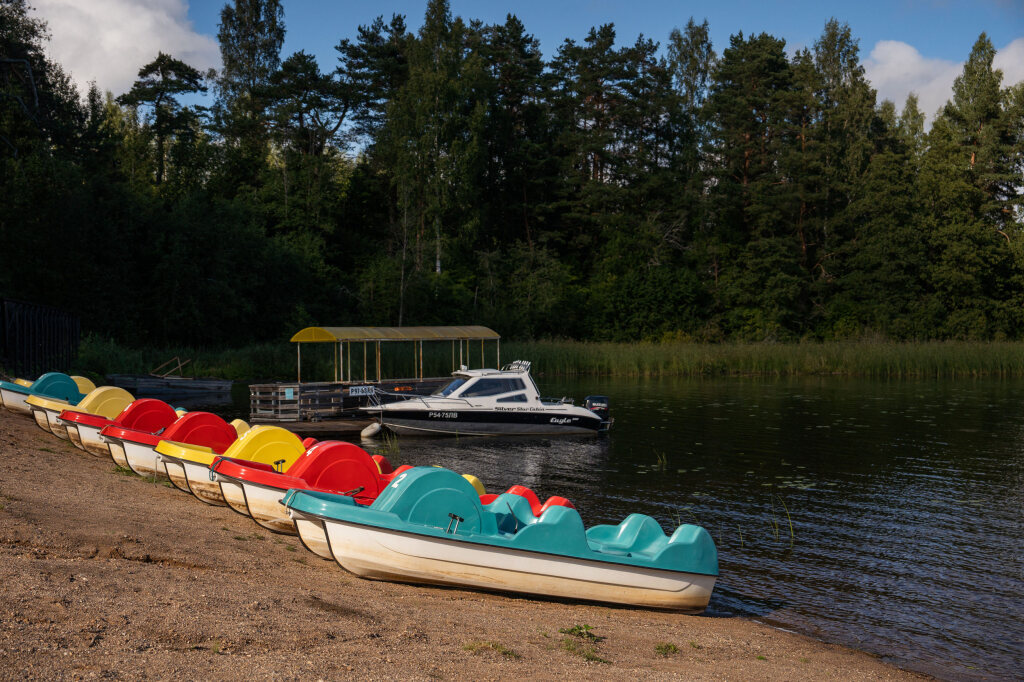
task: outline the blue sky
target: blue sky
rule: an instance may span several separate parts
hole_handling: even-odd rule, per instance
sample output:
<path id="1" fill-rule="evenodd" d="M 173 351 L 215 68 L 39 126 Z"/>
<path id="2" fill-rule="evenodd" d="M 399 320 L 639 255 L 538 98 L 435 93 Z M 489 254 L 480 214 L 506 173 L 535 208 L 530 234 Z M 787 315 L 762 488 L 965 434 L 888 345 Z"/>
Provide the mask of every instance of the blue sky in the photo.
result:
<path id="1" fill-rule="evenodd" d="M 551 57 L 565 38 L 582 40 L 591 26 L 614 22 L 620 39 L 631 43 L 641 33 L 663 43 L 672 27 L 683 27 L 689 17 L 708 20 L 716 48 L 720 53 L 732 34 L 766 32 L 785 39 L 790 46 L 812 46 L 830 16 L 850 24 L 863 49 L 885 39 L 909 43 L 928 57 L 959 61 L 965 58 L 978 35 L 984 30 L 998 47 L 1024 36 L 1024 3 L 1020 0 L 910 0 L 830 2 L 826 1 L 718 0 L 709 3 L 680 0 L 633 0 L 629 2 L 606 0 L 520 0 L 513 2 L 452 0 L 452 15 L 480 19 L 487 23 L 503 22 L 507 13 L 515 13 L 541 44 L 545 57 Z M 411 28 L 419 28 L 427 2 L 402 0 L 380 3 L 328 2 L 321 0 L 284 0 L 287 30 L 286 53 L 304 49 L 325 61 L 333 58 L 333 47 L 342 37 L 354 37 L 357 25 L 370 23 L 378 15 L 404 14 Z M 192 2 L 188 12 L 198 31 L 216 34 L 221 2 Z"/>
<path id="2" fill-rule="evenodd" d="M 540 42 L 544 56 L 550 58 L 565 38 L 582 40 L 591 26 L 614 22 L 620 42 L 632 43 L 640 33 L 664 44 L 670 29 L 684 26 L 689 17 L 708 20 L 715 48 L 720 53 L 734 32 L 769 33 L 785 39 L 792 50 L 813 44 L 830 16 L 849 23 L 858 40 L 869 77 L 881 95 L 902 103 L 908 91 L 917 91 L 928 114 L 948 98 L 949 87 L 979 34 L 985 30 L 1000 53 L 997 63 L 1014 82 L 1024 80 L 1024 0 L 866 0 L 845 2 L 798 0 L 792 2 L 740 0 L 696 2 L 689 0 L 561 0 L 504 2 L 451 0 L 453 14 L 490 23 L 501 22 L 512 11 Z M 40 14 L 49 21 L 53 35 L 51 51 L 81 84 L 93 79 L 116 95 L 129 88 L 138 68 L 161 49 L 203 68 L 219 66 L 215 39 L 222 0 L 33 0 Z M 404 14 L 412 30 L 421 24 L 426 0 L 396 0 L 386 3 L 327 0 L 284 0 L 287 33 L 284 54 L 302 49 L 317 56 L 323 69 L 333 68 L 336 57 L 333 48 L 341 38 L 354 37 L 357 25 L 369 23 L 378 15 Z"/>

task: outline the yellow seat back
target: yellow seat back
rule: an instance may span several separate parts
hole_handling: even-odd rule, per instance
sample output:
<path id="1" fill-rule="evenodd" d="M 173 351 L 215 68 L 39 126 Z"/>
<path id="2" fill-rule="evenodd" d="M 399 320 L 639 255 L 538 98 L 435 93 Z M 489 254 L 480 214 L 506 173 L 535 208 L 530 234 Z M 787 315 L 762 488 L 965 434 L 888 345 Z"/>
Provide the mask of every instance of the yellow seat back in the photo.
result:
<path id="1" fill-rule="evenodd" d="M 207 466 L 209 466 L 218 455 L 210 448 L 205 446 L 168 440 L 160 440 L 155 447 L 156 452 L 164 455 L 194 462 Z"/>
<path id="2" fill-rule="evenodd" d="M 486 494 L 485 488 L 480 479 L 475 476 L 471 474 L 462 474 L 463 478 L 465 478 L 473 487 L 476 491 L 478 495 L 482 496 Z"/>
<path id="3" fill-rule="evenodd" d="M 49 409 L 59 411 L 73 407 L 73 404 L 61 399 L 55 398 L 51 398 L 40 395 L 30 395 L 24 400 L 30 406 L 42 409 Z"/>
<path id="4" fill-rule="evenodd" d="M 114 419 L 129 405 L 136 400 L 127 390 L 109 385 L 91 390 L 76 407 L 76 411 L 102 416 L 108 419 Z"/>
<path id="5" fill-rule="evenodd" d="M 87 394 L 96 388 L 95 384 L 91 380 L 86 377 L 80 376 L 71 376 L 70 378 L 74 381 L 77 386 L 80 393 Z"/>
<path id="6" fill-rule="evenodd" d="M 13 383 L 20 385 L 24 387 L 32 387 L 33 382 L 25 379 L 15 378 Z"/>
<path id="7" fill-rule="evenodd" d="M 225 452 L 223 456 L 274 465 L 281 460 L 285 460 L 277 465 L 279 471 L 284 471 L 306 451 L 302 442 L 295 434 L 281 427 L 266 425 L 257 425 L 244 432 Z"/>
<path id="8" fill-rule="evenodd" d="M 248 423 L 241 419 L 236 419 L 229 423 L 234 427 L 239 437 L 251 429 Z"/>

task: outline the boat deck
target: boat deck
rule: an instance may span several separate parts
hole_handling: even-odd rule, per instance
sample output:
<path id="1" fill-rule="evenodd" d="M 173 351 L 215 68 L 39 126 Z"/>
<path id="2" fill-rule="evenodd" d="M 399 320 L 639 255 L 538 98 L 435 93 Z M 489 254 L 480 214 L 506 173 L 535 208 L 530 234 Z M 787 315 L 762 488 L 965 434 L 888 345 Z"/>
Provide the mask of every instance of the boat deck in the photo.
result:
<path id="1" fill-rule="evenodd" d="M 284 422 L 276 420 L 269 420 L 255 419 L 251 421 L 251 425 L 266 424 L 284 427 L 301 437 L 313 437 L 322 438 L 326 436 L 335 435 L 347 437 L 356 436 L 367 426 L 376 420 L 365 418 L 348 418 L 344 419 L 327 419 L 316 421 L 304 421 Z"/>

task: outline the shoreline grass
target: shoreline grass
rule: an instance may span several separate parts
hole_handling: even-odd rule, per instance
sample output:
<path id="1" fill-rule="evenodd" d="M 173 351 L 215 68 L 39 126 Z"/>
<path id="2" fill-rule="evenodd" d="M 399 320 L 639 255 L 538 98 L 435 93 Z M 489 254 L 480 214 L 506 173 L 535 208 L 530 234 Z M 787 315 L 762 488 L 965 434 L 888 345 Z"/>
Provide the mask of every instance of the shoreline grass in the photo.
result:
<path id="1" fill-rule="evenodd" d="M 555 341 L 535 342 L 513 342 L 503 345 L 502 356 L 511 359 L 522 357 L 531 360 L 539 373 L 557 376 L 593 375 L 643 377 L 682 376 L 850 376 L 892 378 L 1024 377 L 1024 342 L 910 342 L 904 343 L 875 341 L 778 344 L 732 343 L 711 344 L 671 342 L 663 343 L 622 343 Z"/>
<path id="2" fill-rule="evenodd" d="M 1024 342 L 906 342 L 864 341 L 779 344 L 757 343 L 722 343 L 646 342 L 628 343 L 546 340 L 504 342 L 500 348 L 503 364 L 515 359 L 530 360 L 537 376 L 680 377 L 748 377 L 833 376 L 881 378 L 929 378 L 1024 377 Z M 98 378 L 111 373 L 144 374 L 172 356 L 192 359 L 185 374 L 247 382 L 296 380 L 296 347 L 287 341 L 261 343 L 233 349 L 174 348 L 131 348 L 91 335 L 83 339 L 74 371 Z M 302 381 L 328 381 L 334 378 L 333 344 L 302 344 Z M 385 344 L 382 377 L 413 377 L 411 344 Z M 449 343 L 424 344 L 424 376 L 446 376 L 454 369 Z M 353 379 L 362 378 L 363 361 L 359 344 L 352 344 Z M 484 364 L 494 368 L 498 359 L 495 344 L 488 344 Z M 481 367 L 479 353 L 474 353 L 467 364 L 471 367 Z M 369 367 L 375 363 L 370 350 Z"/>

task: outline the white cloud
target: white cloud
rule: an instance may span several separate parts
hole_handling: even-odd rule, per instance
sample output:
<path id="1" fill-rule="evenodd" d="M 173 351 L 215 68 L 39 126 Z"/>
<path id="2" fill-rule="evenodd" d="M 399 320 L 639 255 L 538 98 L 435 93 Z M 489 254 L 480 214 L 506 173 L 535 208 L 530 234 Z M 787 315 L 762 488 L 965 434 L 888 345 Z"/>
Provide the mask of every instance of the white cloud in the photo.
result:
<path id="1" fill-rule="evenodd" d="M 52 37 L 48 47 L 49 55 L 69 73 L 83 95 L 87 90 L 89 81 L 95 80 L 100 89 L 117 95 L 129 90 L 140 68 L 154 59 L 161 50 L 202 71 L 220 65 L 219 47 L 214 37 L 197 33 L 187 17 L 188 0 L 32 0 L 38 15 L 47 21 Z"/>
<path id="2" fill-rule="evenodd" d="M 890 99 L 901 109 L 909 93 L 913 92 L 918 95 L 920 108 L 930 122 L 941 107 L 951 98 L 953 81 L 963 70 L 963 62 L 924 57 L 915 47 L 900 41 L 879 41 L 864 62 L 866 76 L 878 92 L 879 100 Z M 1005 47 L 998 50 L 994 62 L 994 67 L 1002 69 L 1004 74 L 1003 86 L 1024 81 L 1024 38 L 1018 38 Z"/>
<path id="3" fill-rule="evenodd" d="M 1024 36 L 1014 40 L 1007 46 L 997 52 L 993 65 L 1003 71 L 1003 85 L 1007 86 L 1024 81 Z"/>

